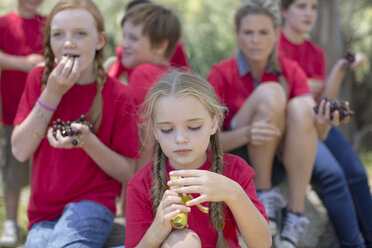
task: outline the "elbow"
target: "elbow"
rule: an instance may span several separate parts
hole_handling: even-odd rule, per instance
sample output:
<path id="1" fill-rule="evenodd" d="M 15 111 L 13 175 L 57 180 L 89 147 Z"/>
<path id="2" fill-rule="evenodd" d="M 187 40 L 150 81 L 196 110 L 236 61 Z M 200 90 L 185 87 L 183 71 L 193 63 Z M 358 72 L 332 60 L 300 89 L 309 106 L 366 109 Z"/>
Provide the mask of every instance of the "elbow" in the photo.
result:
<path id="1" fill-rule="evenodd" d="M 31 156 L 27 154 L 26 154 L 17 143 L 14 139 L 14 138 L 12 135 L 11 142 L 11 151 L 13 155 L 18 161 L 23 162 L 27 161 L 27 159 Z"/>
<path id="2" fill-rule="evenodd" d="M 20 151 L 16 147 L 12 145 L 12 153 L 13 155 L 18 161 L 23 162 L 28 161 L 26 160 L 30 157 Z"/>

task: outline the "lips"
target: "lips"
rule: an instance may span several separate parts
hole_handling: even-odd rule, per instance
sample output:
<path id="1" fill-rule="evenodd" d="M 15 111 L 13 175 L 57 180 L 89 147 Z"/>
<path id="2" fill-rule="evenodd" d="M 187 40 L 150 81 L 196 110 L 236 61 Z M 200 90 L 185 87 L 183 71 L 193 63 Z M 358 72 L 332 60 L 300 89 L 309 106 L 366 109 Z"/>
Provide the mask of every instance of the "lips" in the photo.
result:
<path id="1" fill-rule="evenodd" d="M 62 55 L 65 56 L 66 56 L 70 58 L 77 58 L 81 56 L 77 54 L 67 53 Z"/>
<path id="2" fill-rule="evenodd" d="M 188 153 L 192 151 L 191 149 L 179 149 L 174 151 L 176 152 L 174 153 L 180 154 L 184 154 Z"/>

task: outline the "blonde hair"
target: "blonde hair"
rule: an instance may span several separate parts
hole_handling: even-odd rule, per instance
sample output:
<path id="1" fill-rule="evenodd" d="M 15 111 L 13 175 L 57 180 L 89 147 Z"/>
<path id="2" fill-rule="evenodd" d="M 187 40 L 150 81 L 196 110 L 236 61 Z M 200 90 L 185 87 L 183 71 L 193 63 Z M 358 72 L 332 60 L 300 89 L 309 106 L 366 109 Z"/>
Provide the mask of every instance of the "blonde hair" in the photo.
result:
<path id="1" fill-rule="evenodd" d="M 234 23 L 236 31 L 239 31 L 241 24 L 242 19 L 247 16 L 251 14 L 260 14 L 268 16 L 271 20 L 273 25 L 274 30 L 275 30 L 281 27 L 281 14 L 279 6 L 275 0 L 244 0 L 239 6 L 235 14 Z M 281 68 L 279 63 L 278 58 L 277 46 L 275 44 L 274 46 L 268 60 L 268 66 L 271 66 L 275 71 L 279 73 L 279 82 L 285 90 L 287 94 L 288 87 L 285 78 L 281 74 Z"/>
<path id="2" fill-rule="evenodd" d="M 172 71 L 161 78 L 151 89 L 148 93 L 145 103 L 146 116 L 153 122 L 153 115 L 155 103 L 159 98 L 172 96 L 178 98 L 185 96 L 195 96 L 206 108 L 213 119 L 214 115 L 219 117 L 219 124 L 216 133 L 210 136 L 210 144 L 212 152 L 212 162 L 211 171 L 222 175 L 224 166 L 222 148 L 219 140 L 220 128 L 224 115 L 225 108 L 220 105 L 216 95 L 212 86 L 199 76 L 189 72 L 176 71 Z M 154 212 L 156 212 L 164 193 L 167 188 L 166 157 L 161 148 L 160 144 L 157 141 L 155 151 L 153 162 L 153 172 L 154 182 L 152 190 Z M 210 209 L 209 214 L 210 220 L 214 228 L 219 232 L 223 232 L 225 224 L 225 215 L 223 202 L 210 202 Z M 217 247 L 227 247 L 226 242 L 223 237 L 223 235 L 219 235 Z"/>
<path id="3" fill-rule="evenodd" d="M 148 36 L 151 44 L 151 48 L 156 47 L 161 44 L 165 41 L 168 41 L 168 45 L 165 51 L 165 58 L 170 59 L 174 53 L 176 45 L 179 40 L 181 36 L 181 25 L 179 19 L 171 10 L 160 5 L 155 4 L 151 3 L 141 3 L 130 8 L 122 20 L 121 24 L 123 26 L 125 22 L 130 21 L 136 26 L 137 25 L 143 24 L 143 34 Z"/>
<path id="4" fill-rule="evenodd" d="M 104 24 L 104 20 L 102 15 L 100 11 L 94 2 L 90 0 L 60 0 L 53 8 L 48 16 L 45 29 L 44 45 L 45 67 L 44 73 L 42 79 L 42 86 L 45 87 L 47 83 L 49 76 L 53 69 L 55 58 L 55 56 L 52 51 L 50 40 L 51 23 L 55 15 L 59 12 L 68 9 L 82 9 L 88 11 L 94 18 L 98 34 L 105 31 Z M 88 115 L 94 127 L 94 131 L 97 132 L 101 122 L 102 116 L 103 100 L 102 95 L 102 91 L 104 84 L 106 80 L 105 75 L 103 64 L 104 60 L 104 51 L 102 47 L 101 49 L 96 51 L 95 58 L 95 62 L 97 66 L 97 76 L 96 80 L 97 88 L 97 92 L 92 105 L 90 111 Z"/>

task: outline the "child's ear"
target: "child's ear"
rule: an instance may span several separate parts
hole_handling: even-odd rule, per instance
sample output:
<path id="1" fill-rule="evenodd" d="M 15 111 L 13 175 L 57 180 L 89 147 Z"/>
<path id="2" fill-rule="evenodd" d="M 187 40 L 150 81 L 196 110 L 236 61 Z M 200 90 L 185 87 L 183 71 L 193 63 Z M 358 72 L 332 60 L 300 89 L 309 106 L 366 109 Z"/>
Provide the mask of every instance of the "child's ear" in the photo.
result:
<path id="1" fill-rule="evenodd" d="M 212 120 L 212 125 L 211 132 L 210 136 L 211 135 L 215 134 L 218 128 L 219 122 L 219 117 L 218 115 L 214 115 L 213 119 Z"/>
<path id="2" fill-rule="evenodd" d="M 164 56 L 169 44 L 169 42 L 170 41 L 166 40 L 164 41 L 155 47 L 154 49 L 157 54 L 163 56 L 164 58 Z"/>
<path id="3" fill-rule="evenodd" d="M 96 50 L 98 50 L 102 49 L 105 45 L 107 41 L 107 36 L 106 32 L 102 32 L 98 34 L 98 40 L 96 44 Z"/>

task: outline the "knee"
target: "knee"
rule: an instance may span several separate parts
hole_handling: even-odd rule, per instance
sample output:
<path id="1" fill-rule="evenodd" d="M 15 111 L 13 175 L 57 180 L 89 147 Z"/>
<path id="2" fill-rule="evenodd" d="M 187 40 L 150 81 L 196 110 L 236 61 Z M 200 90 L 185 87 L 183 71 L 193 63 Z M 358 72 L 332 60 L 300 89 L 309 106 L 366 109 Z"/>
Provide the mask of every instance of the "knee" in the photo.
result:
<path id="1" fill-rule="evenodd" d="M 286 123 L 289 125 L 293 125 L 294 126 L 304 128 L 302 129 L 307 130 L 313 127 L 314 127 L 314 115 L 312 107 L 312 99 L 308 99 L 307 97 L 296 97 L 288 102 L 286 112 L 287 119 Z"/>
<path id="2" fill-rule="evenodd" d="M 319 172 L 314 174 L 314 180 L 318 182 L 318 183 L 322 189 L 322 193 L 333 192 L 347 188 L 347 181 L 343 172 L 341 168 L 339 167 L 335 167 L 330 164 L 326 164 L 325 168 Z M 314 167 L 318 167 L 316 163 Z M 315 168 L 315 172 L 316 170 L 320 168 Z"/>
<path id="3" fill-rule="evenodd" d="M 178 230 L 172 231 L 161 247 L 164 248 L 169 248 L 173 247 L 182 248 L 186 248 L 190 247 L 201 248 L 201 242 L 199 236 L 193 231 L 189 229 L 182 229 Z"/>
<path id="4" fill-rule="evenodd" d="M 261 100 L 260 104 L 258 105 L 258 109 L 262 108 L 266 108 L 268 109 L 275 114 L 283 114 L 285 110 L 286 104 L 286 95 L 284 90 L 282 86 L 279 84 L 275 82 L 266 82 L 255 89 L 254 94 L 256 94 Z"/>

